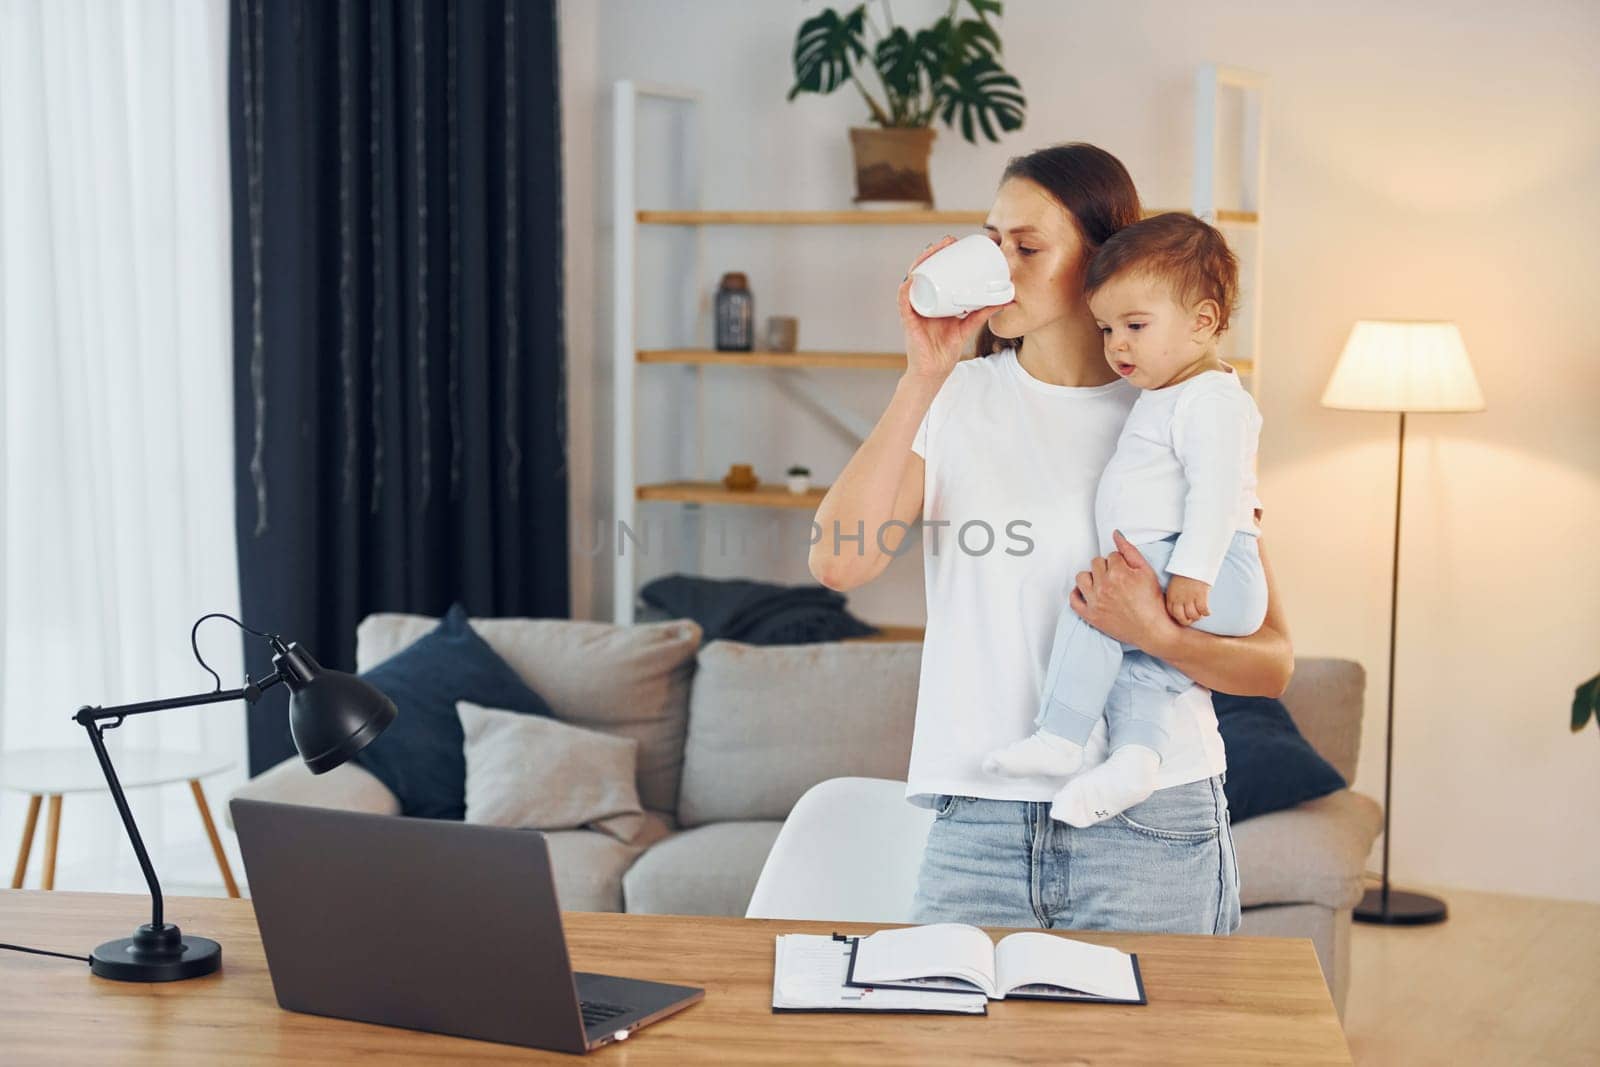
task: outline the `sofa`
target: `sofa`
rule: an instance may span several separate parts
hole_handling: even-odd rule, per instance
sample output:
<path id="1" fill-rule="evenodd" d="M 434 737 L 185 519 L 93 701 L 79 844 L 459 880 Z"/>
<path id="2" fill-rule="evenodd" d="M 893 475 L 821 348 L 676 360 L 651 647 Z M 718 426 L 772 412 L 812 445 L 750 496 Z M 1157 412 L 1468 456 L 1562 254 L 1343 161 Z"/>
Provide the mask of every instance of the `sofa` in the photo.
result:
<path id="1" fill-rule="evenodd" d="M 847 776 L 905 779 L 923 646 L 912 642 L 851 641 L 787 646 L 757 646 L 719 640 L 701 647 L 701 629 L 689 619 L 627 625 L 552 619 L 472 619 L 472 626 L 550 705 L 559 720 L 638 741 L 637 789 L 647 813 L 646 827 L 631 843 L 585 828 L 547 834 L 562 909 L 742 916 L 770 848 L 792 806 L 807 789 L 825 779 Z M 1381 807 L 1365 795 L 1343 790 L 1289 809 L 1233 825 L 1243 910 L 1241 934 L 1309 938 L 1315 946 L 1337 1008 L 1343 1011 L 1348 974 L 1351 910 L 1362 894 L 1364 864 L 1381 825 Z M 1300 658 L 1285 703 L 1303 735 L 1350 782 L 1356 774 L 1365 677 L 1359 664 L 1337 659 Z M 233 796 L 399 815 L 398 798 L 354 761 L 318 777 L 291 758 L 247 782 Z M 368 670 L 432 629 L 438 620 L 418 615 L 376 614 L 358 627 L 357 670 Z"/>

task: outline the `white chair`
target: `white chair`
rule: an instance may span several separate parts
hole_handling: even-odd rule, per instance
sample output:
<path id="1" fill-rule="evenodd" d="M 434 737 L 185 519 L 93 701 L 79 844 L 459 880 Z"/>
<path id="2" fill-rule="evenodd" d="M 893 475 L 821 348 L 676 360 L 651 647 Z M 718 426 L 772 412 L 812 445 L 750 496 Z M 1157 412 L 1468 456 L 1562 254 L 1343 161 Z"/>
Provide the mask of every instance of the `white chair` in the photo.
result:
<path id="1" fill-rule="evenodd" d="M 811 788 L 796 803 L 773 844 L 746 911 L 747 918 L 910 923 L 916 879 L 934 812 L 907 802 L 904 782 L 871 778 L 847 777 L 827 780 Z"/>

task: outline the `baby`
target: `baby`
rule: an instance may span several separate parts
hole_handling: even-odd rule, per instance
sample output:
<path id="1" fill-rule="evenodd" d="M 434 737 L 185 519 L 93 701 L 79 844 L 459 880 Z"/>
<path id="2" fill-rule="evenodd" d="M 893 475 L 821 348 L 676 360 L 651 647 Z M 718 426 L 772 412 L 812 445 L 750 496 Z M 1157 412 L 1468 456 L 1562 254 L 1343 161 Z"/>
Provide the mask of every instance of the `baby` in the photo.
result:
<path id="1" fill-rule="evenodd" d="M 1114 529 L 1138 548 L 1164 588 L 1166 609 L 1175 622 L 1214 634 L 1240 636 L 1255 632 L 1264 619 L 1268 594 L 1257 548 L 1255 457 L 1261 418 L 1255 403 L 1217 353 L 1217 337 L 1226 330 L 1237 290 L 1237 263 L 1220 232 L 1192 215 L 1167 212 L 1119 230 L 1097 251 L 1085 275 L 1085 289 L 1111 367 L 1141 389 L 1098 485 L 1094 514 L 1102 554 L 1114 552 Z M 984 771 L 1012 776 L 1064 776 L 1079 768 L 1092 729 L 1104 713 L 1110 754 L 1106 762 L 1063 786 L 1052 803 L 1052 817 L 1082 828 L 1111 817 L 1151 796 L 1173 726 L 1173 698 L 1194 683 L 1165 662 L 1093 629 L 1066 604 L 1061 608 L 1033 735 L 987 754 Z"/>

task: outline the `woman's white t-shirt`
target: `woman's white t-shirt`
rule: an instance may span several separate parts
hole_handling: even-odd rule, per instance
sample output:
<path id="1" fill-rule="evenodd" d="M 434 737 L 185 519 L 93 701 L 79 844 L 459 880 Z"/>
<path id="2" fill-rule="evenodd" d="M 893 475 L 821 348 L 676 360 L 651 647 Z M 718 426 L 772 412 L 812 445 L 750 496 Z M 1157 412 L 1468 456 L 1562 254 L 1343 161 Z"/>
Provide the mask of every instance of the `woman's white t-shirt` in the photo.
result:
<path id="1" fill-rule="evenodd" d="M 1058 617 L 1078 575 L 1099 552 L 1092 510 L 1097 484 L 1139 390 L 1123 380 L 1086 388 L 1040 382 L 1021 367 L 1014 349 L 958 363 L 932 402 L 911 446 L 926 461 L 922 528 L 927 614 L 907 797 L 927 807 L 939 793 L 1007 800 L 1050 801 L 1070 776 L 1017 778 L 986 774 L 980 764 L 987 751 L 1031 734 Z M 1160 772 L 1158 789 L 1219 775 L 1227 764 L 1208 689 L 1195 685 L 1177 697 L 1178 722 Z M 1107 756 L 1104 719 L 1091 733 L 1080 774 Z"/>

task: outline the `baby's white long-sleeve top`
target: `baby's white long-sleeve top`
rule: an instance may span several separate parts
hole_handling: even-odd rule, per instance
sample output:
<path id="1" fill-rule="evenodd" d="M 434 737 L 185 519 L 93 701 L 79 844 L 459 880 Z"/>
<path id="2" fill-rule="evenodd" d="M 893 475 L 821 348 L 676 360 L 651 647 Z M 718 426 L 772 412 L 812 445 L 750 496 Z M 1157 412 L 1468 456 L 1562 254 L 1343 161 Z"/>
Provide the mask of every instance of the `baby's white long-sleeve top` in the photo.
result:
<path id="1" fill-rule="evenodd" d="M 1095 516 L 1102 556 L 1114 551 L 1112 529 L 1120 530 L 1131 543 L 1140 544 L 1179 534 L 1167 570 L 1213 585 L 1235 532 L 1259 533 L 1254 514 L 1261 505 L 1256 493 L 1257 446 L 1262 420 L 1254 400 L 1242 387 L 1236 372 L 1206 371 L 1176 385 L 1142 392 L 1133 405 L 1096 490 Z"/>

